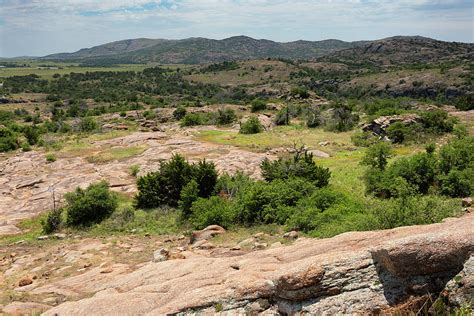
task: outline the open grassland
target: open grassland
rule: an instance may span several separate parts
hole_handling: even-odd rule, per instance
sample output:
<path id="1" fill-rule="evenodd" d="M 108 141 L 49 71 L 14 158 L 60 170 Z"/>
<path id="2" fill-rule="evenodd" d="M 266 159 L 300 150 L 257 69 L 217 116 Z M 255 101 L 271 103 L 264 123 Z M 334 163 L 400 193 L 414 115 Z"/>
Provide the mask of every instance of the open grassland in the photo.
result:
<path id="1" fill-rule="evenodd" d="M 285 126 L 277 127 L 272 130 L 263 133 L 246 135 L 240 134 L 236 131 L 222 130 L 213 130 L 203 131 L 196 135 L 197 139 L 204 141 L 235 146 L 247 149 L 252 151 L 263 152 L 274 148 L 283 147 L 291 147 L 296 144 L 298 146 L 304 145 L 311 149 L 319 148 L 331 154 L 344 149 L 349 149 L 354 147 L 351 143 L 350 137 L 354 132 L 335 133 L 326 131 L 322 129 L 308 129 L 298 125 Z M 328 146 L 322 147 L 318 144 L 322 142 L 328 142 Z"/>
<path id="2" fill-rule="evenodd" d="M 54 74 L 58 74 L 62 75 L 72 73 L 81 73 L 103 71 L 141 71 L 146 68 L 150 67 L 150 65 L 140 64 L 126 64 L 109 67 L 83 67 L 73 64 L 55 64 L 45 63 L 45 65 L 50 65 L 50 67 L 42 67 L 30 64 L 31 67 L 5 68 L 0 68 L 0 77 L 23 76 L 34 74 L 39 76 L 44 79 L 52 79 Z"/>

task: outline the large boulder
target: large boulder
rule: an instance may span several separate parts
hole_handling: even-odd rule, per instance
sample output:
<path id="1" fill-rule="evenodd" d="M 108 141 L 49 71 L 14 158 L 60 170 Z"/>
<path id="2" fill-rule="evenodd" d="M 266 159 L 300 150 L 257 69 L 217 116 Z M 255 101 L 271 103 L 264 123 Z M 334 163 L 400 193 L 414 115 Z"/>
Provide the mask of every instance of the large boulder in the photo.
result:
<path id="1" fill-rule="evenodd" d="M 401 114 L 403 115 L 384 116 L 378 117 L 380 118 L 375 119 L 369 123 L 362 126 L 363 131 L 369 131 L 375 134 L 380 135 L 385 135 L 387 128 L 397 122 L 401 122 L 404 126 L 410 126 L 421 122 L 421 117 L 416 114 Z"/>
<path id="2" fill-rule="evenodd" d="M 240 256 L 222 257 L 193 256 L 185 260 L 148 263 L 135 271 L 101 284 L 99 290 L 114 289 L 111 294 L 97 295 L 74 302 L 66 302 L 46 312 L 45 315 L 102 315 L 106 314 L 155 315 L 182 313 L 212 314 L 219 311 L 228 311 L 234 314 L 259 313 L 273 314 L 277 313 L 290 314 L 304 313 L 314 315 L 359 314 L 382 314 L 403 306 L 413 306 L 411 302 L 430 302 L 436 299 L 454 277 L 463 272 L 470 273 L 466 264 L 474 251 L 474 214 L 468 214 L 461 218 L 445 220 L 443 223 L 423 226 L 405 227 L 382 231 L 346 233 L 333 238 L 320 240 L 302 239 L 289 246 L 251 252 Z M 456 302 L 469 302 L 463 291 L 456 290 Z"/>
<path id="3" fill-rule="evenodd" d="M 192 233 L 191 239 L 191 243 L 195 243 L 195 242 L 203 240 L 207 240 L 217 235 L 223 234 L 226 232 L 224 228 L 218 225 L 210 225 L 202 230 L 194 231 Z"/>

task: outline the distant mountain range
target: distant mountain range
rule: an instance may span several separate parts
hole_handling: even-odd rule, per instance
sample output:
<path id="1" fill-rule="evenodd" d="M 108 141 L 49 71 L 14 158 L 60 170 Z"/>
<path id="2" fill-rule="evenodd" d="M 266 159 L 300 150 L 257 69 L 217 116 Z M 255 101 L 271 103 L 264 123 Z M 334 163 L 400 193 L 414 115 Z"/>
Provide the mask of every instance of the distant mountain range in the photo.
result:
<path id="1" fill-rule="evenodd" d="M 425 60 L 429 62 L 440 60 L 447 57 L 464 58 L 472 58 L 474 44 L 444 42 L 418 36 L 412 37 L 400 36 L 374 41 L 364 41 L 348 42 L 332 39 L 320 41 L 298 41 L 283 43 L 263 39 L 259 40 L 244 36 L 237 36 L 221 40 L 217 40 L 202 38 L 192 38 L 180 40 L 151 39 L 139 38 L 119 41 L 84 49 L 71 53 L 51 54 L 40 59 L 47 60 L 73 61 L 95 63 L 148 63 L 153 62 L 165 64 L 198 64 L 237 60 L 272 58 L 282 58 L 296 60 L 308 60 L 325 59 L 333 61 L 342 60 L 350 61 L 369 60 L 375 63 L 398 62 L 416 62 Z"/>

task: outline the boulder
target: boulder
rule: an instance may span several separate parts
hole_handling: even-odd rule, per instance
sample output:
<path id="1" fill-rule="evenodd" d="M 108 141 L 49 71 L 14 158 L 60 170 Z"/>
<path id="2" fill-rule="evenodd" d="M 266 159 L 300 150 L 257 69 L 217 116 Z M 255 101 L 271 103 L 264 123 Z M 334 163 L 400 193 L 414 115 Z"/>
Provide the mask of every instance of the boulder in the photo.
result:
<path id="1" fill-rule="evenodd" d="M 153 262 L 160 262 L 168 260 L 169 256 L 169 250 L 165 248 L 163 248 L 156 250 L 153 254 Z"/>
<path id="2" fill-rule="evenodd" d="M 466 197 L 468 198 L 463 198 L 462 201 L 462 207 L 471 207 L 473 204 L 473 199 L 470 197 Z"/>
<path id="3" fill-rule="evenodd" d="M 397 122 L 401 122 L 404 126 L 410 126 L 421 122 L 421 117 L 416 114 L 401 114 L 403 115 L 382 116 L 374 120 L 369 123 L 362 126 L 362 130 L 367 132 L 371 132 L 377 135 L 385 135 L 387 128 Z"/>
<path id="4" fill-rule="evenodd" d="M 65 302 L 47 311 L 44 315 L 88 315 L 111 314 L 158 315 L 184 313 L 213 314 L 219 305 L 219 310 L 229 314 L 245 314 L 245 310 L 266 314 L 299 314 L 322 315 L 359 314 L 383 314 L 404 306 L 411 306 L 409 302 L 433 302 L 453 280 L 459 284 L 452 291 L 454 301 L 461 303 L 469 299 L 469 288 L 459 287 L 470 282 L 466 277 L 472 275 L 470 260 L 474 252 L 474 214 L 468 214 L 461 218 L 451 219 L 438 224 L 397 228 L 392 230 L 345 233 L 330 239 L 304 239 L 292 245 L 231 256 L 214 257 L 204 254 L 189 257 L 185 260 L 148 263 L 133 271 L 111 279 L 96 292 L 109 288 L 117 289 L 118 293 L 100 296 L 91 295 L 77 301 Z"/>
<path id="5" fill-rule="evenodd" d="M 30 276 L 26 276 L 22 277 L 19 281 L 18 285 L 20 286 L 18 287 L 23 287 L 29 285 L 33 283 L 33 278 Z"/>
<path id="6" fill-rule="evenodd" d="M 208 240 L 213 237 L 217 235 L 223 234 L 227 231 L 224 228 L 218 225 L 210 225 L 202 230 L 194 231 L 192 233 L 191 239 L 191 243 L 194 243 L 201 240 Z"/>

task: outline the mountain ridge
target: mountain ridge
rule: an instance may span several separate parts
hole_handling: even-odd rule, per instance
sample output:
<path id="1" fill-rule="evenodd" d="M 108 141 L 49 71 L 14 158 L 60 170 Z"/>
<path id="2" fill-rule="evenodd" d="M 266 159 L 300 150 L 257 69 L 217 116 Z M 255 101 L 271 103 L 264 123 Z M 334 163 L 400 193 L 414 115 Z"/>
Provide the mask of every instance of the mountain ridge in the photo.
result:
<path id="1" fill-rule="evenodd" d="M 159 39 L 139 38 L 116 41 L 88 48 L 84 48 L 72 53 L 62 53 L 47 55 L 39 59 L 46 60 L 90 62 L 145 63 L 149 62 L 168 64 L 180 63 L 189 64 L 199 64 L 219 62 L 233 60 L 239 60 L 269 58 L 281 58 L 293 60 L 313 60 L 334 55 L 342 58 L 361 55 L 361 51 L 366 52 L 368 46 L 380 43 L 393 43 L 391 51 L 398 49 L 410 52 L 410 47 L 405 46 L 416 45 L 430 47 L 441 47 L 442 52 L 446 46 L 451 51 L 454 46 L 463 48 L 462 54 L 466 54 L 466 50 L 471 49 L 474 44 L 438 41 L 434 39 L 418 36 L 397 36 L 371 41 L 358 41 L 348 42 L 336 39 L 328 39 L 317 41 L 298 40 L 289 42 L 278 42 L 266 39 L 256 39 L 243 35 L 239 35 L 219 40 L 200 37 L 195 37 L 177 40 L 171 39 Z"/>

